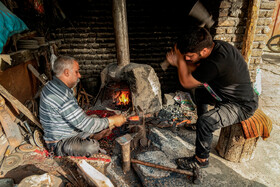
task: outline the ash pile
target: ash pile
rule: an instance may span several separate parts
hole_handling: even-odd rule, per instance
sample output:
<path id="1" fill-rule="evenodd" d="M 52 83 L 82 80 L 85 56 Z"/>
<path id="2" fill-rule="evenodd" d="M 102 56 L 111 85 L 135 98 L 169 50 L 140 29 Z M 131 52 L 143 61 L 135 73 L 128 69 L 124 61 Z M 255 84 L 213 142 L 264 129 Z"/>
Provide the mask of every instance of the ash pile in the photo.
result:
<path id="1" fill-rule="evenodd" d="M 161 128 L 168 127 L 177 127 L 195 123 L 196 119 L 197 119 L 196 110 L 196 106 L 192 100 L 190 94 L 187 92 L 178 91 L 174 93 L 164 94 L 164 98 L 163 102 L 164 102 L 163 108 L 159 111 L 157 118 L 159 118 L 157 120 L 152 123 L 158 126 L 157 127 Z"/>

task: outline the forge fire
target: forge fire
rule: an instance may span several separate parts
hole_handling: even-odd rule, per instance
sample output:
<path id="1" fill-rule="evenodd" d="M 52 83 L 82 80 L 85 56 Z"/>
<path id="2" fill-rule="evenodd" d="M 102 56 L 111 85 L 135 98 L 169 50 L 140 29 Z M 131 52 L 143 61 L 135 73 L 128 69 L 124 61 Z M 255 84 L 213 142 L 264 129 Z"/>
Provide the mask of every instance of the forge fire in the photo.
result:
<path id="1" fill-rule="evenodd" d="M 124 105 L 129 105 L 130 101 L 130 92 L 129 90 L 126 90 L 122 91 L 116 91 L 113 96 L 113 102 L 117 105 L 121 105 L 126 106 Z"/>

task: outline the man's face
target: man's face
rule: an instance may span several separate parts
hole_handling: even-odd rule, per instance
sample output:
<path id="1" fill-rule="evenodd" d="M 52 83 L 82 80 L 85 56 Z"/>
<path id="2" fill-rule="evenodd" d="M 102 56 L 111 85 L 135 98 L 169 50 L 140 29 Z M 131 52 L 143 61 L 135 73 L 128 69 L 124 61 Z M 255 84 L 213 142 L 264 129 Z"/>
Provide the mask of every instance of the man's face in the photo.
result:
<path id="1" fill-rule="evenodd" d="M 199 53 L 193 53 L 189 52 L 185 54 L 184 53 L 184 57 L 187 63 L 190 63 L 195 64 L 199 61 L 200 61 L 202 57 L 199 51 Z"/>
<path id="2" fill-rule="evenodd" d="M 77 61 L 74 61 L 72 69 L 69 72 L 69 87 L 72 88 L 76 86 L 79 81 L 79 80 L 81 77 L 80 73 L 79 72 L 79 65 Z"/>

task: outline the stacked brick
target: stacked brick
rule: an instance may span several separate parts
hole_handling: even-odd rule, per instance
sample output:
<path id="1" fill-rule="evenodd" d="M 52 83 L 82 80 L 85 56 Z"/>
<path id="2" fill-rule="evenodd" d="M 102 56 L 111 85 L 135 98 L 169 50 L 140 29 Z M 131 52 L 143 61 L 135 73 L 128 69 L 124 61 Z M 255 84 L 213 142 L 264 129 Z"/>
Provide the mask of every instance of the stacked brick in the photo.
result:
<path id="1" fill-rule="evenodd" d="M 256 31 L 254 40 L 252 53 L 250 61 L 250 67 L 251 77 L 254 81 L 255 80 L 256 74 L 256 70 L 262 61 L 261 62 L 261 58 L 263 51 L 263 50 L 266 46 L 266 42 L 269 38 L 267 36 L 270 31 L 269 25 L 272 23 L 272 17 L 274 9 L 276 5 L 276 1 L 274 0 L 262 0 L 260 6 L 259 15 L 257 23 Z"/>
<path id="2" fill-rule="evenodd" d="M 111 5 L 108 1 L 100 2 L 93 4 L 87 8 L 82 6 L 77 8 L 83 9 L 83 13 L 78 16 L 71 18 L 71 23 L 69 27 L 56 28 L 52 35 L 53 39 L 60 39 L 63 41 L 59 50 L 60 55 L 64 55 L 71 56 L 75 58 L 79 61 L 80 67 L 80 72 L 82 76 L 82 83 L 88 93 L 95 94 L 98 92 L 100 84 L 100 74 L 103 69 L 109 64 L 116 61 L 115 38 L 112 17 L 112 9 Z"/>
<path id="3" fill-rule="evenodd" d="M 230 43 L 239 49 L 243 48 L 242 47 L 243 36 L 245 32 L 246 28 L 246 22 L 248 5 L 248 1 L 242 0 L 223 0 L 220 5 L 219 16 L 216 29 L 216 34 L 214 37 L 214 39 L 226 41 Z"/>

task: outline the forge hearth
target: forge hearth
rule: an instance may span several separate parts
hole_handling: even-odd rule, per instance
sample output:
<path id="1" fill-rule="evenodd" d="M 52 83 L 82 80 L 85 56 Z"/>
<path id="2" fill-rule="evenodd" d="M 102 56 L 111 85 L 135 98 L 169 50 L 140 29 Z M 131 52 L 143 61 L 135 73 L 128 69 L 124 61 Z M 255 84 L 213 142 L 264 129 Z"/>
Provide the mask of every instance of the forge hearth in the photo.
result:
<path id="1" fill-rule="evenodd" d="M 162 105 L 161 90 L 159 80 L 153 68 L 149 65 L 130 63 L 125 66 L 120 66 L 116 63 L 112 63 L 107 66 L 101 73 L 101 85 L 98 98 L 96 104 L 102 107 L 108 107 L 108 105 L 111 110 L 115 107 L 119 108 L 128 109 L 127 107 L 132 107 L 132 110 L 138 114 L 142 113 L 147 114 L 152 114 L 156 113 L 162 109 Z M 114 95 L 120 95 L 121 93 L 122 90 L 122 94 L 130 96 L 127 98 L 130 102 L 129 106 L 124 107 L 124 104 L 116 105 L 116 99 L 114 99 Z M 125 92 L 129 90 L 129 93 Z M 109 101 L 112 104 L 108 104 Z M 105 99 L 107 101 L 104 103 Z"/>
<path id="2" fill-rule="evenodd" d="M 101 105 L 102 105 L 113 110 L 127 111 L 132 105 L 131 96 L 131 94 L 129 86 L 125 81 L 120 81 L 122 82 L 111 82 L 105 85 L 104 89 L 102 93 L 101 100 Z"/>

